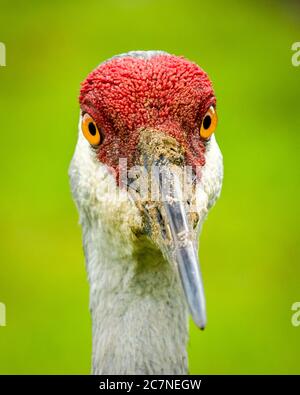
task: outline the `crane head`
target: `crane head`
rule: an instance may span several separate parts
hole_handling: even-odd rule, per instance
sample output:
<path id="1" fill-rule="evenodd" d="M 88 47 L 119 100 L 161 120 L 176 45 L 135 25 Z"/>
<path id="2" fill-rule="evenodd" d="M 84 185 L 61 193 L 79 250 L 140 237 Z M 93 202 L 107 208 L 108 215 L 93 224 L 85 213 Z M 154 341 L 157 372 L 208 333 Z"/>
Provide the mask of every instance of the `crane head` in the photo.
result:
<path id="1" fill-rule="evenodd" d="M 89 148 L 89 153 L 96 162 L 107 167 L 113 175 L 118 188 L 126 190 L 130 199 L 137 208 L 142 219 L 140 233 L 148 236 L 162 252 L 170 264 L 176 266 L 191 314 L 196 324 L 201 328 L 205 327 L 206 321 L 205 300 L 198 255 L 198 239 L 200 228 L 207 213 L 220 193 L 222 181 L 222 157 L 213 134 L 217 124 L 216 100 L 212 86 L 208 76 L 198 65 L 185 59 L 159 51 L 139 51 L 117 56 L 103 63 L 90 73 L 82 84 L 80 95 L 81 118 L 80 123 L 80 132 Z"/>

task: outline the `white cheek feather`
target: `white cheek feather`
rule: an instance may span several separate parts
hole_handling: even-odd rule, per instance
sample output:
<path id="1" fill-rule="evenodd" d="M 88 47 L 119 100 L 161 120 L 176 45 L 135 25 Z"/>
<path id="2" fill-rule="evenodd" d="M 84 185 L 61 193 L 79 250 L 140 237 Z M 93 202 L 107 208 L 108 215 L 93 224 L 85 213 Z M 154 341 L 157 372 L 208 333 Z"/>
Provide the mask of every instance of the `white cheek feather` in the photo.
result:
<path id="1" fill-rule="evenodd" d="M 222 155 L 217 143 L 214 135 L 213 134 L 210 141 L 207 145 L 205 155 L 205 165 L 202 169 L 201 174 L 201 181 L 197 184 L 196 195 L 196 209 L 199 215 L 200 219 L 200 227 L 208 214 L 209 209 L 213 206 L 220 195 L 222 186 L 223 174 L 223 160 Z"/>
<path id="2" fill-rule="evenodd" d="M 72 192 L 79 212 L 83 235 L 83 242 L 90 288 L 90 305 L 93 327 L 93 374 L 187 374 L 187 357 L 186 346 L 188 338 L 188 314 L 180 283 L 174 268 L 164 260 L 159 252 L 154 250 L 146 240 L 143 245 L 138 246 L 134 230 L 141 227 L 142 219 L 136 206 L 130 199 L 126 191 L 119 190 L 114 177 L 105 166 L 98 161 L 93 151 L 81 133 L 80 118 L 78 143 L 69 170 Z M 214 203 L 220 193 L 223 173 L 221 153 L 213 136 L 206 151 L 206 163 L 202 172 L 202 181 L 197 191 L 200 217 L 202 223 L 209 209 Z M 142 254 L 137 254 L 137 246 L 141 248 Z M 141 269 L 141 256 L 145 264 Z"/>
<path id="3" fill-rule="evenodd" d="M 94 151 L 91 149 L 90 145 L 81 132 L 81 118 L 80 116 L 78 141 L 75 151 L 69 170 L 69 175 L 71 183 L 72 194 L 79 210 L 81 225 L 84 216 L 91 221 L 99 221 L 104 224 L 110 224 L 118 227 L 119 233 L 122 230 L 128 234 L 128 229 L 141 226 L 141 218 L 137 208 L 130 200 L 126 191 L 118 188 L 114 175 L 108 170 L 107 166 L 99 162 Z"/>

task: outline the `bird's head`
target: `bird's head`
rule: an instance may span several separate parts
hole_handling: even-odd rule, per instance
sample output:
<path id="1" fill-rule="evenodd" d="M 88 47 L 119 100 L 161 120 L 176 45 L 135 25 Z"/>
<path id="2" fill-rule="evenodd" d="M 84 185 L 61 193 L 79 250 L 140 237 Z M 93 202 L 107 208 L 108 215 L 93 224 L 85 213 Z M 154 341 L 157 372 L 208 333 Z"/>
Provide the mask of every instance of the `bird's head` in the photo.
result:
<path id="1" fill-rule="evenodd" d="M 117 188 L 125 190 L 133 205 L 137 208 L 141 219 L 140 234 L 148 236 L 162 252 L 170 264 L 177 267 L 189 307 L 195 323 L 203 329 L 206 319 L 204 295 L 197 250 L 199 230 L 208 210 L 214 203 L 220 192 L 222 180 L 222 158 L 213 133 L 217 125 L 216 100 L 211 83 L 206 73 L 197 65 L 183 58 L 158 51 L 139 51 L 117 56 L 103 63 L 87 76 L 81 87 L 80 98 L 81 115 L 80 120 L 80 146 L 95 166 L 105 166 L 113 175 Z"/>

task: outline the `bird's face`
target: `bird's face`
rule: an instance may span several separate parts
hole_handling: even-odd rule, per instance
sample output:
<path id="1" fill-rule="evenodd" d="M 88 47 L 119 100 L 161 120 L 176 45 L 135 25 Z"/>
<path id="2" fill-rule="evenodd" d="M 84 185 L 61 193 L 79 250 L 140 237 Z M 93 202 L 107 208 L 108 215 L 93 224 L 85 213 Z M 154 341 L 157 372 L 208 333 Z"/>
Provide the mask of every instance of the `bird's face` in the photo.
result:
<path id="1" fill-rule="evenodd" d="M 161 53 L 142 52 L 116 57 L 102 64 L 88 76 L 82 85 L 80 95 L 81 117 L 81 132 L 89 146 L 89 155 L 101 165 L 105 165 L 112 173 L 119 188 L 127 190 L 128 196 L 138 208 L 142 221 L 140 234 L 146 234 L 163 253 L 169 262 L 177 267 L 190 310 L 197 325 L 203 329 L 206 319 L 204 295 L 197 252 L 199 229 L 208 210 L 220 193 L 222 178 L 222 159 L 213 134 L 217 124 L 216 101 L 210 80 L 205 72 L 195 64 L 183 58 Z"/>

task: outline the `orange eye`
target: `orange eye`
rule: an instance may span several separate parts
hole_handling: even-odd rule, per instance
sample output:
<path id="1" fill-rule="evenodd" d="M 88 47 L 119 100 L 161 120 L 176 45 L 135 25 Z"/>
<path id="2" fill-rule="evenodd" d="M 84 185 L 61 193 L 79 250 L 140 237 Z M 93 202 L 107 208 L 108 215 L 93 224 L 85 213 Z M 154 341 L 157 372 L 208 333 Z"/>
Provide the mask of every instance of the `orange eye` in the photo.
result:
<path id="1" fill-rule="evenodd" d="M 92 117 L 88 114 L 86 112 L 83 117 L 81 126 L 83 134 L 88 141 L 91 145 L 96 146 L 100 144 L 101 142 L 101 136 L 97 126 L 95 122 Z"/>
<path id="2" fill-rule="evenodd" d="M 208 139 L 214 132 L 216 128 L 218 119 L 217 118 L 216 109 L 212 106 L 211 106 L 203 118 L 200 130 L 200 136 L 205 139 Z"/>

